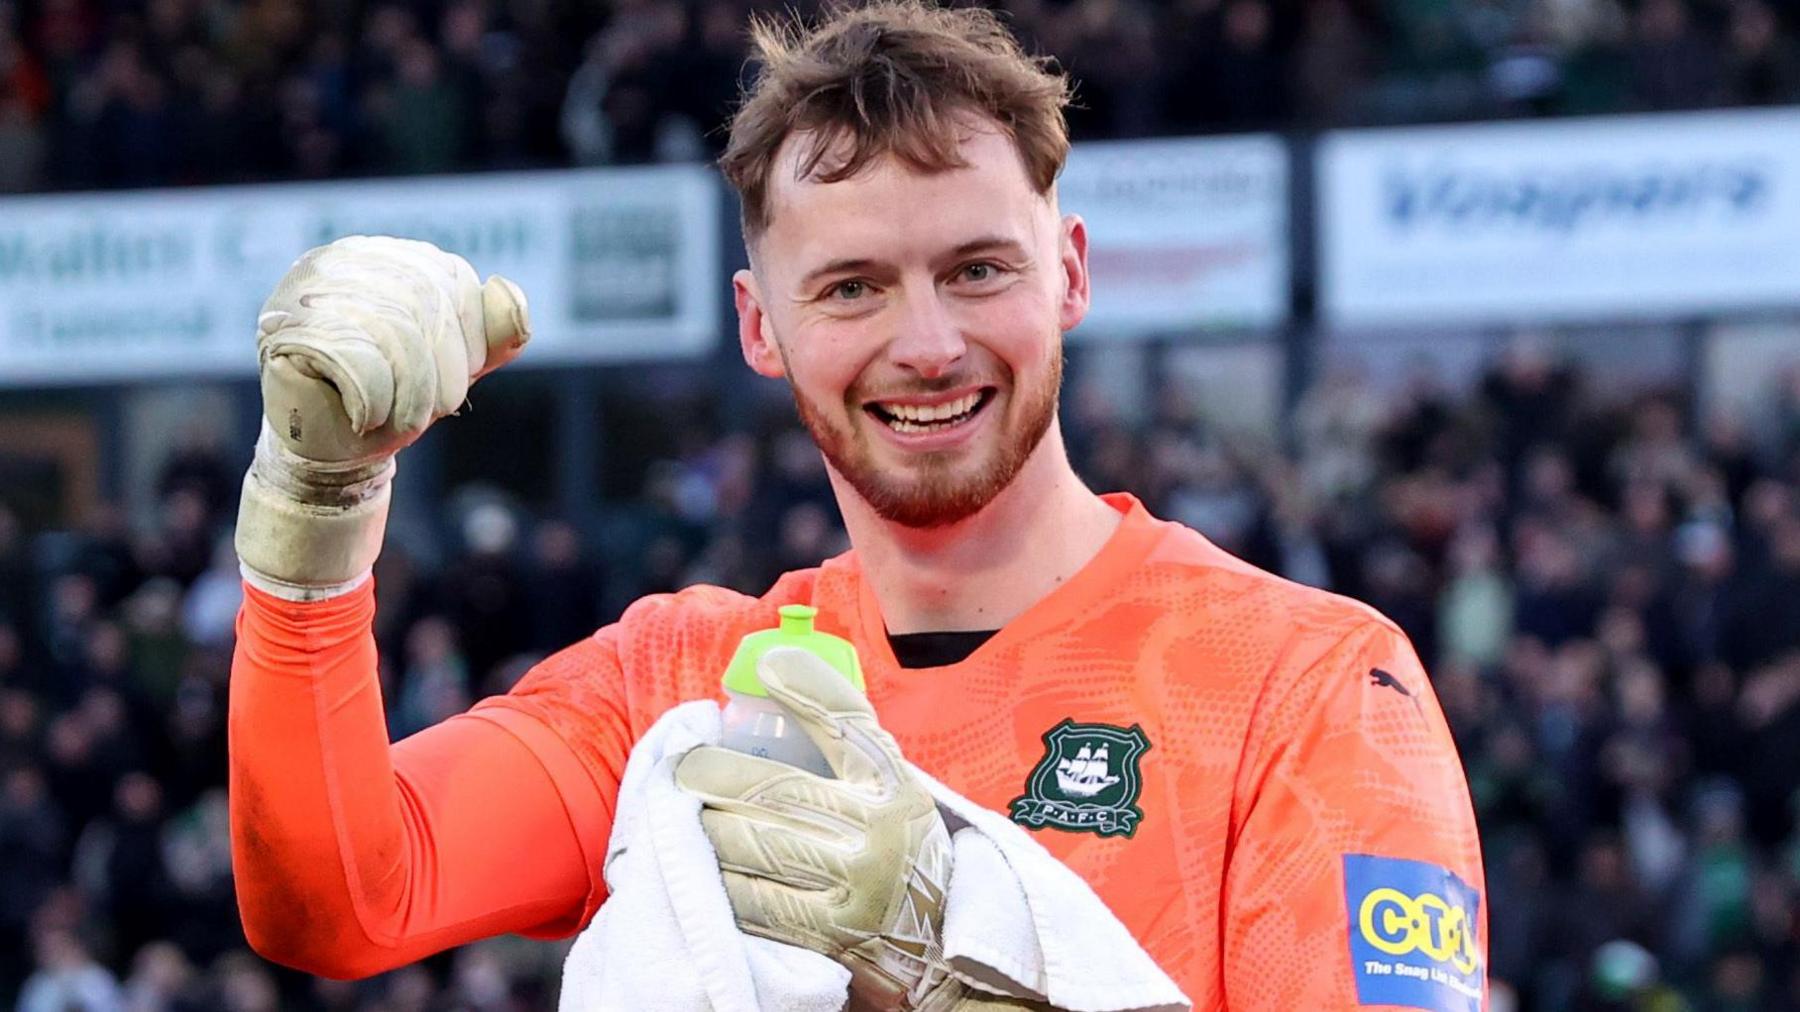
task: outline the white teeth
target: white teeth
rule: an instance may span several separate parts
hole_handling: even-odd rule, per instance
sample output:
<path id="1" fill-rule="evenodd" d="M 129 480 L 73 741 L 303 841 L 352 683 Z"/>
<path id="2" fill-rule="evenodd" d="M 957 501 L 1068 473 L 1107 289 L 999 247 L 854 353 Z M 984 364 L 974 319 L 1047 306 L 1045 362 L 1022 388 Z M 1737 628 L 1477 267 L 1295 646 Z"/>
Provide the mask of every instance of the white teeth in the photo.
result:
<path id="1" fill-rule="evenodd" d="M 972 410 L 981 399 L 978 391 L 967 395 L 954 401 L 938 405 L 919 405 L 881 404 L 882 410 L 900 421 L 930 423 L 958 417 Z M 912 429 L 896 427 L 903 431 L 912 431 Z"/>

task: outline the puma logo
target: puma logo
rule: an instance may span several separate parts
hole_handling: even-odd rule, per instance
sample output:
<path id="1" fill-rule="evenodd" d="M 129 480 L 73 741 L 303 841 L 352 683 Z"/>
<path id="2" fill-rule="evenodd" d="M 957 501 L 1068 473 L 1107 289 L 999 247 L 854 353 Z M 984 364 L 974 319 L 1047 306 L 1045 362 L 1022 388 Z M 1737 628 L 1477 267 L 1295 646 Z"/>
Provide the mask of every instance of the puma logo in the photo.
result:
<path id="1" fill-rule="evenodd" d="M 1396 676 L 1379 668 L 1372 668 L 1369 673 L 1372 685 L 1390 688 L 1409 699 L 1417 710 L 1421 709 L 1417 695 L 1403 684 Z"/>
<path id="2" fill-rule="evenodd" d="M 1379 668 L 1373 668 L 1370 672 L 1370 678 L 1374 685 L 1391 688 L 1403 695 L 1410 698 L 1414 698 L 1414 693 L 1403 685 L 1394 675 Z"/>

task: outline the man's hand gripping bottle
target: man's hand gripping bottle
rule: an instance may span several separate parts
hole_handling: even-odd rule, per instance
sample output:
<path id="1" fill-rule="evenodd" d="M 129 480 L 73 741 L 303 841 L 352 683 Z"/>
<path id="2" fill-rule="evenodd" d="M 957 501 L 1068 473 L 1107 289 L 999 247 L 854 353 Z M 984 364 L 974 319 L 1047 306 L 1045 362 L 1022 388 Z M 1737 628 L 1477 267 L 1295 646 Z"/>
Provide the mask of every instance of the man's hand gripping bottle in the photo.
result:
<path id="1" fill-rule="evenodd" d="M 809 650 L 843 674 L 860 691 L 867 690 L 854 646 L 842 638 L 814 630 L 815 607 L 794 604 L 781 606 L 779 627 L 744 636 L 722 680 L 729 699 L 723 710 L 723 747 L 783 762 L 827 778 L 836 778 L 819 749 L 780 704 L 769 698 L 755 667 L 766 651 L 776 647 L 796 647 Z"/>

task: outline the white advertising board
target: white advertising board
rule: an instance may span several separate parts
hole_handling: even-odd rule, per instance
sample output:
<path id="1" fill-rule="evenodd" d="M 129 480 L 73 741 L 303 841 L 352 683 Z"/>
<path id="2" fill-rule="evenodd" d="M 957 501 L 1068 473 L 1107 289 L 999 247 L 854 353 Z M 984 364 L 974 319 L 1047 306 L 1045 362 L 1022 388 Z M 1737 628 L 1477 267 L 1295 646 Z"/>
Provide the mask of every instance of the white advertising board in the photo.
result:
<path id="1" fill-rule="evenodd" d="M 718 184 L 711 171 L 699 166 L 666 167 L 6 198 L 0 200 L 0 384 L 89 382 L 176 376 L 255 374 L 254 323 L 262 301 L 292 261 L 307 249 L 349 234 L 382 234 L 424 239 L 468 257 L 480 275 L 502 274 L 519 283 L 530 301 L 534 337 L 521 365 L 704 355 L 717 341 L 721 285 Z"/>
<path id="2" fill-rule="evenodd" d="M 1203 329 L 1264 328 L 1281 323 L 1288 313 L 1288 156 L 1284 144 L 1272 136 L 1092 143 L 1075 146 L 1058 186 L 1061 210 L 1082 215 L 1089 232 L 1092 305 L 1088 320 L 1070 336 L 1076 340 L 1096 340 Z"/>
<path id="3" fill-rule="evenodd" d="M 1800 112 L 1781 109 L 1349 132 L 1328 134 L 1319 147 L 1321 314 L 1333 324 L 1554 322 L 1695 315 L 1800 304 Z"/>

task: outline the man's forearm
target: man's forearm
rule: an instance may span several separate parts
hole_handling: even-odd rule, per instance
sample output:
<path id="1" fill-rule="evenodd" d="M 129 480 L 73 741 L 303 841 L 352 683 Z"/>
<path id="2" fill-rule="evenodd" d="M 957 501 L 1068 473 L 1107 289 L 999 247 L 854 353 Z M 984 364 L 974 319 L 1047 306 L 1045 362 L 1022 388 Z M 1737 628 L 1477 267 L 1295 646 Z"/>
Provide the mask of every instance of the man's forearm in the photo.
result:
<path id="1" fill-rule="evenodd" d="M 585 860 L 553 783 L 526 745 L 500 725 L 479 715 L 460 716 L 391 747 L 382 710 L 372 630 L 373 588 L 367 585 L 332 600 L 303 603 L 283 601 L 246 586 L 230 691 L 231 829 L 240 910 L 252 947 L 270 959 L 316 974 L 341 978 L 367 976 L 477 938 L 536 928 L 579 911 L 590 890 Z"/>

